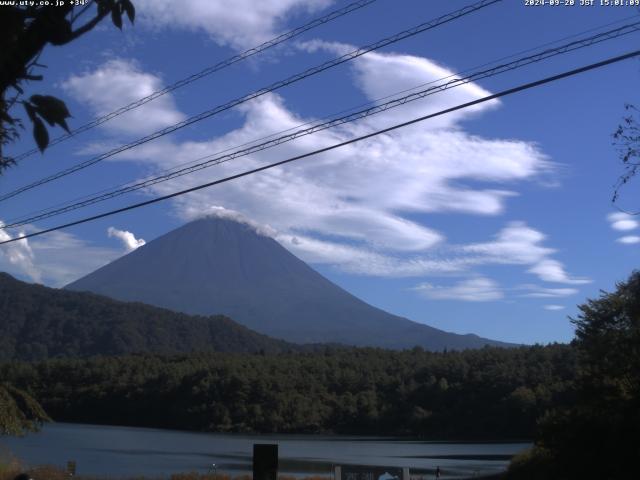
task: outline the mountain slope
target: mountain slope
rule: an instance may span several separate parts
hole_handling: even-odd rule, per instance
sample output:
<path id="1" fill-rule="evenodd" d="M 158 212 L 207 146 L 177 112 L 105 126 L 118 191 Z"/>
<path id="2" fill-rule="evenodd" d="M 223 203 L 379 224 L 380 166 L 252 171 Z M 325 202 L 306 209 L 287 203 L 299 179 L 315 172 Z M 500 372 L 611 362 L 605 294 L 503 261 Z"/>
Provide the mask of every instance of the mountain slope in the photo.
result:
<path id="1" fill-rule="evenodd" d="M 418 345 L 428 349 L 469 348 L 501 344 L 473 335 L 459 335 L 446 332 L 393 315 L 365 303 L 334 284 L 289 252 L 272 238 L 260 234 L 252 227 L 229 219 L 207 217 L 180 227 L 67 286 L 69 290 L 90 291 L 121 300 L 139 301 L 186 313 L 203 315 L 222 313 L 258 332 L 299 343 L 336 342 L 353 345 L 392 348 L 408 348 Z"/>
<path id="2" fill-rule="evenodd" d="M 174 353 L 223 351 L 244 352 L 277 352 L 295 350 L 297 346 L 256 333 L 223 316 L 196 317 L 138 303 L 124 303 L 94 294 L 60 290 L 21 282 L 4 273 L 0 273 L 0 360 L 35 360 L 53 357 L 85 357 L 95 355 L 115 355 L 131 353 Z"/>

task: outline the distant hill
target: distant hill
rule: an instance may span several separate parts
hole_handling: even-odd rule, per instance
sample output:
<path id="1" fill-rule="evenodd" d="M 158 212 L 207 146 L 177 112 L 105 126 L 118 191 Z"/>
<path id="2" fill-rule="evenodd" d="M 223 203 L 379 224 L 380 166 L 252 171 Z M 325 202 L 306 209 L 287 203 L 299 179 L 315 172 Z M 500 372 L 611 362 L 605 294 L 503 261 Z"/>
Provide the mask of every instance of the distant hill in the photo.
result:
<path id="1" fill-rule="evenodd" d="M 469 334 L 460 335 L 447 332 L 391 314 L 366 303 L 331 282 L 288 251 L 273 239 L 257 232 L 252 226 L 232 220 L 216 217 L 206 217 L 187 224 L 162 236 L 67 286 L 69 290 L 90 291 L 121 300 L 142 302 L 190 314 L 224 314 L 252 329 L 270 336 L 300 343 L 323 343 L 327 342 L 398 349 L 419 346 L 431 350 L 477 348 L 485 345 L 504 346 L 510 345 Z"/>
<path id="2" fill-rule="evenodd" d="M 179 353 L 196 351 L 201 352 L 277 352 L 294 350 L 299 347 L 254 332 L 221 315 L 206 317 L 192 316 L 138 303 L 125 303 L 94 294 L 60 290 L 21 282 L 5 273 L 0 273 L 0 360 L 35 360 L 56 357 L 85 357 L 95 355 L 117 355 L 131 353 Z"/>

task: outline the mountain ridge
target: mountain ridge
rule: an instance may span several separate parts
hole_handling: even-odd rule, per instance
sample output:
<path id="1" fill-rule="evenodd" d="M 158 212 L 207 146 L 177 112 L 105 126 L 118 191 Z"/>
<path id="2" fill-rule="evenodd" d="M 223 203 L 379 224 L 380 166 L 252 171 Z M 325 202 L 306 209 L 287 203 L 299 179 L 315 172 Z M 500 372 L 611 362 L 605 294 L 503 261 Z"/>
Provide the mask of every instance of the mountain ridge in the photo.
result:
<path id="1" fill-rule="evenodd" d="M 485 339 L 473 334 L 461 335 L 447 332 L 391 314 L 366 303 L 325 278 L 270 237 L 260 233 L 251 225 L 222 217 L 203 217 L 177 228 L 65 287 L 69 290 L 90 291 L 124 301 L 137 301 L 189 314 L 203 315 L 224 314 L 253 330 L 274 337 L 297 343 L 331 343 L 399 349 L 419 346 L 431 350 L 477 348 L 485 345 L 512 346 L 506 343 Z"/>
<path id="2" fill-rule="evenodd" d="M 23 282 L 6 273 L 0 272 L 0 360 L 40 360 L 48 358 L 77 357 L 81 358 L 99 355 L 118 355 L 140 353 L 170 354 L 200 352 L 277 353 L 300 350 L 304 348 L 254 332 L 224 316 L 192 316 L 136 302 L 123 302 L 88 292 L 67 291 Z"/>

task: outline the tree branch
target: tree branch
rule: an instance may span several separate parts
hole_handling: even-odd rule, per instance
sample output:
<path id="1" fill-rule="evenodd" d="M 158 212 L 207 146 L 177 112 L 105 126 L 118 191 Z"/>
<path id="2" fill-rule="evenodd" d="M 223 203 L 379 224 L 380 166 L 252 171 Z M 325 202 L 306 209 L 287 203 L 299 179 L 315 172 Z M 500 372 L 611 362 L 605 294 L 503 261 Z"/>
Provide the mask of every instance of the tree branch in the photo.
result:
<path id="1" fill-rule="evenodd" d="M 76 39 L 81 36 L 93 29 L 100 21 L 110 13 L 109 11 L 105 11 L 98 14 L 91 20 L 85 24 L 81 27 L 73 31 L 69 39 L 65 44 L 71 41 Z"/>

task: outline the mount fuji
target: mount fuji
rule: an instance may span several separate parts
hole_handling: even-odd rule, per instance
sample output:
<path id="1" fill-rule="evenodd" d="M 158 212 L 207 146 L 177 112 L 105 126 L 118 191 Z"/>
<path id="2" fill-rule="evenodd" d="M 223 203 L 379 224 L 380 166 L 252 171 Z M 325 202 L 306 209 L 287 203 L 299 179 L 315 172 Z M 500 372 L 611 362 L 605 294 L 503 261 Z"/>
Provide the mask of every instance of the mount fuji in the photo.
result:
<path id="1" fill-rule="evenodd" d="M 447 332 L 388 313 L 357 298 L 327 279 L 275 241 L 248 224 L 222 217 L 205 217 L 189 223 L 162 236 L 65 287 L 70 290 L 92 292 L 125 301 L 137 301 L 189 314 L 206 315 L 223 314 L 260 333 L 297 343 L 332 343 L 400 349 L 418 346 L 431 350 L 478 348 L 486 345 L 499 346 L 514 346 L 469 334 L 463 335 Z"/>

